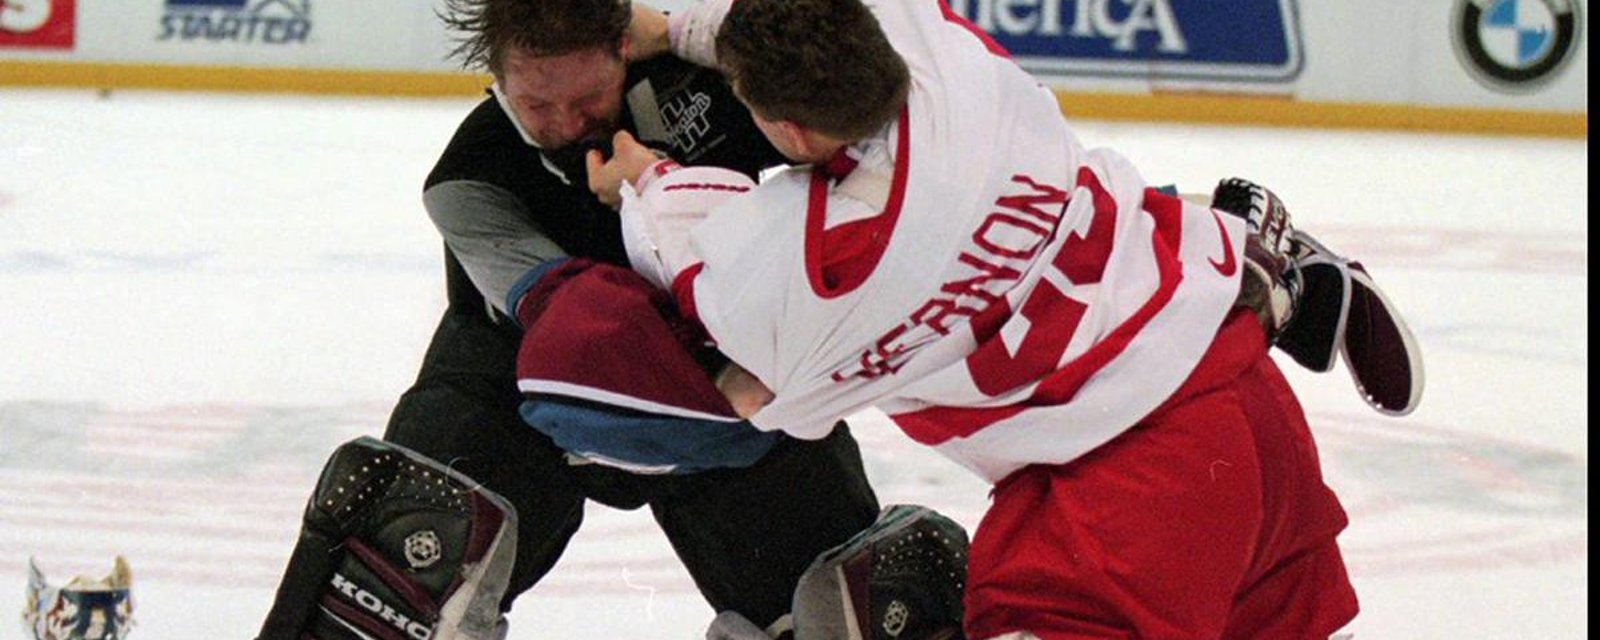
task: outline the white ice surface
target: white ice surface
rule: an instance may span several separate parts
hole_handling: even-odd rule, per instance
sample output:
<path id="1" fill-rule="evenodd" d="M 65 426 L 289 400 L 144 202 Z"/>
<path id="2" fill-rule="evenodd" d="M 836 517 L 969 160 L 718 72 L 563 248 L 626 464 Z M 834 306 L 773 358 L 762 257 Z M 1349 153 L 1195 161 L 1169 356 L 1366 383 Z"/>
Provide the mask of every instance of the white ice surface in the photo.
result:
<path id="1" fill-rule="evenodd" d="M 296 532 L 299 509 L 328 450 L 351 436 L 380 433 L 389 408 L 413 377 L 443 302 L 439 241 L 420 207 L 421 181 L 472 101 L 343 99 L 0 90 L 0 640 L 16 638 L 29 554 L 56 580 L 108 571 L 114 554 L 126 554 L 135 572 L 139 640 L 252 638 Z M 1350 628 L 1357 639 L 1584 638 L 1588 632 L 1587 477 L 1587 148 L 1579 141 L 1080 122 L 1084 142 L 1120 149 L 1153 180 L 1201 192 L 1225 175 L 1243 175 L 1277 189 L 1303 226 L 1366 264 L 1411 321 L 1427 358 L 1428 384 L 1421 410 L 1406 419 L 1383 418 L 1360 403 L 1343 369 L 1315 376 L 1284 362 L 1313 422 L 1329 478 L 1353 517 L 1342 540 L 1364 610 Z M 697 639 L 712 616 L 646 513 L 591 507 L 584 528 L 550 576 L 517 603 L 510 640 L 598 638 Z M 986 505 L 986 487 L 954 465 L 918 448 L 875 414 L 855 417 L 872 478 L 884 502 L 928 503 L 972 528 Z"/>

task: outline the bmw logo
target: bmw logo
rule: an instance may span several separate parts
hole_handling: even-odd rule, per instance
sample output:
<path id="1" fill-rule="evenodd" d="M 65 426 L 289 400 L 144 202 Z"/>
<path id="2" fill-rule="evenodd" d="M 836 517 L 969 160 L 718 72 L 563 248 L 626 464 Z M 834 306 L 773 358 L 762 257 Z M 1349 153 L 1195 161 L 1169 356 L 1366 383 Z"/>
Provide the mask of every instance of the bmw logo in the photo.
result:
<path id="1" fill-rule="evenodd" d="M 1458 0 L 1454 28 L 1457 52 L 1465 67 L 1483 84 L 1493 89 L 1515 92 L 1529 91 L 1554 78 L 1576 51 L 1582 19 L 1577 0 Z"/>

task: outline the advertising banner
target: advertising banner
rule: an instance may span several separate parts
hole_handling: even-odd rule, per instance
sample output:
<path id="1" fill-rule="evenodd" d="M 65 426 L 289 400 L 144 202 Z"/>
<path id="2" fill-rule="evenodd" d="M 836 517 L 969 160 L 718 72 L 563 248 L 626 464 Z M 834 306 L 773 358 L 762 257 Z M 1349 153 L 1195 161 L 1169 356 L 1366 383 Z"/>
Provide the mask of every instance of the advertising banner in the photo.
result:
<path id="1" fill-rule="evenodd" d="M 1102 76 L 1157 80 L 1180 79 L 1281 83 L 1297 78 L 1304 62 L 1295 0 L 980 0 L 952 0 L 950 8 L 993 36 L 1024 68 L 1043 76 Z"/>
<path id="2" fill-rule="evenodd" d="M 310 0 L 194 0 L 165 0 L 157 40 L 233 42 L 279 45 L 305 43 L 312 29 Z"/>
<path id="3" fill-rule="evenodd" d="M 1556 77 L 1577 52 L 1582 20 L 1580 7 L 1575 0 L 1460 0 L 1456 8 L 1452 28 L 1456 49 L 1465 66 L 1476 79 L 1491 89 L 1519 93 L 1536 90 Z"/>
<path id="4" fill-rule="evenodd" d="M 986 32 L 1024 68 L 1057 91 L 1069 115 L 1086 118 L 1424 129 L 1587 136 L 1587 0 L 946 0 L 949 11 Z M 488 80 L 461 68 L 448 54 L 458 42 L 438 17 L 447 1 L 365 2 L 350 0 L 0 0 L 0 84 L 410 95 L 479 94 Z M 634 0 L 671 12 L 698 0 Z"/>

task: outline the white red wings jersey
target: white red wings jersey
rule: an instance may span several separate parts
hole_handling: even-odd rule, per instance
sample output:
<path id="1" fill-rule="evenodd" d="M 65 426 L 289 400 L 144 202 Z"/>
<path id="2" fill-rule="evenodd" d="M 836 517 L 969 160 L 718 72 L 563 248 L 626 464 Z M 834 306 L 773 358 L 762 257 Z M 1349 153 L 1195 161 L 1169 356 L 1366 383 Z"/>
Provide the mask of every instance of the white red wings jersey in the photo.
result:
<path id="1" fill-rule="evenodd" d="M 873 405 L 887 412 L 912 438 L 936 448 L 993 482 L 1026 464 L 1069 462 L 1135 424 L 1174 392 L 1203 355 L 1238 291 L 1243 222 L 1149 191 L 1133 166 L 1111 152 L 1085 150 L 1065 124 L 1054 96 L 938 0 L 881 0 L 868 2 L 913 75 L 908 105 L 897 122 L 848 150 L 857 168 L 838 181 L 819 168 L 795 167 L 771 177 L 751 191 L 726 200 L 691 232 L 690 245 L 702 264 L 689 272 L 685 297 L 725 353 L 765 382 L 777 397 L 751 419 L 757 426 L 806 438 L 822 437 L 836 419 Z M 822 274 L 823 231 L 861 219 L 873 220 L 879 235 L 857 276 L 832 282 Z M 673 184 L 670 178 L 653 182 L 624 207 L 648 207 L 651 193 Z"/>

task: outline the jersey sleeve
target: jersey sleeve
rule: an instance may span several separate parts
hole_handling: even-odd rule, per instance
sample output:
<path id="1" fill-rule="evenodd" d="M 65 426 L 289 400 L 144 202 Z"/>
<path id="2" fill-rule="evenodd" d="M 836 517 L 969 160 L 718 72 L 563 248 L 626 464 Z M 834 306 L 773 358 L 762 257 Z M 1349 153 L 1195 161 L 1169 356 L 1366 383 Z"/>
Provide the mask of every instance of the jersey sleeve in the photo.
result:
<path id="1" fill-rule="evenodd" d="M 491 98 L 483 101 L 461 123 L 426 180 L 421 202 L 472 291 L 487 307 L 510 315 L 505 302 L 508 293 L 526 272 L 548 261 L 572 254 L 613 262 L 620 261 L 620 248 L 607 250 L 616 243 L 615 231 L 602 228 L 608 219 L 614 225 L 614 216 L 596 215 L 594 209 L 602 208 L 586 191 L 571 187 L 545 167 L 540 150 L 525 143 L 499 104 Z M 453 290 L 452 304 L 459 299 Z"/>
<path id="2" fill-rule="evenodd" d="M 825 438 L 838 420 L 871 405 L 873 398 L 849 386 L 824 383 L 833 369 L 846 365 L 853 355 L 840 350 L 837 329 L 850 311 L 848 306 L 819 302 L 807 263 L 806 209 L 810 191 L 811 170 L 789 169 L 768 178 L 758 189 L 728 200 L 692 230 L 690 244 L 703 266 L 692 267 L 674 288 L 680 307 L 692 309 L 720 350 L 773 391 L 776 397 L 749 420 L 763 431 L 781 431 L 800 439 Z M 835 190 L 827 196 L 830 210 L 865 210 L 871 207 L 850 194 Z"/>
<path id="3" fill-rule="evenodd" d="M 659 288 L 670 290 L 679 273 L 702 260 L 691 245 L 690 237 L 692 229 L 707 218 L 712 210 L 736 196 L 754 189 L 756 183 L 742 173 L 715 167 L 681 167 L 671 162 L 660 162 L 648 169 L 636 184 L 625 184 L 622 190 L 623 203 L 619 212 L 629 260 L 634 269 Z"/>
<path id="4" fill-rule="evenodd" d="M 565 252 L 537 226 L 529 221 L 523 204 L 513 193 L 489 183 L 467 180 L 455 180 L 435 184 L 424 192 L 423 201 L 427 212 L 449 247 L 481 294 L 502 313 L 511 313 L 505 307 L 507 295 L 528 270 L 550 260 L 566 256 Z"/>
<path id="5" fill-rule="evenodd" d="M 745 467 L 758 461 L 776 443 L 776 435 L 760 431 L 738 417 L 707 374 L 725 362 L 707 346 L 700 327 L 676 312 L 668 294 L 621 267 L 573 259 L 542 275 L 534 286 L 536 304 L 522 304 L 517 316 L 525 331 L 517 362 L 518 387 L 526 396 L 520 412 L 526 423 L 552 439 L 560 448 L 602 464 L 641 473 L 680 473 L 727 467 Z"/>
<path id="6" fill-rule="evenodd" d="M 702 0 L 681 11 L 674 12 L 668 16 L 669 37 L 673 53 L 684 60 L 706 67 L 716 67 L 715 40 L 718 31 L 734 0 Z"/>

